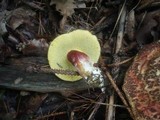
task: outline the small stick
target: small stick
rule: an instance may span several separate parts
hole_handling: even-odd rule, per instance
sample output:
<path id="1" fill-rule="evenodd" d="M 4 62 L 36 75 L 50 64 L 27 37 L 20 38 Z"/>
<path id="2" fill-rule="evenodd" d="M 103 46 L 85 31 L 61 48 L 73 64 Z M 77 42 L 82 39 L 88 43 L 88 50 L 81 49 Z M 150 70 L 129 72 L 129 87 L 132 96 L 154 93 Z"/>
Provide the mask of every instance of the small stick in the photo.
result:
<path id="1" fill-rule="evenodd" d="M 117 86 L 112 77 L 108 71 L 106 71 L 105 75 L 106 73 L 106 75 L 109 79 L 109 80 L 111 83 L 113 87 L 121 99 L 124 104 L 127 108 L 127 109 L 132 117 L 133 119 L 134 117 L 134 116 L 130 108 L 129 107 L 129 106 L 123 95 Z"/>
<path id="2" fill-rule="evenodd" d="M 89 117 L 88 120 L 93 120 L 95 115 L 97 112 L 97 111 L 101 105 L 99 104 L 95 104 L 94 108 Z M 105 98 L 104 95 L 105 94 L 102 94 L 99 99 L 98 102 L 103 102 Z"/>
<path id="3" fill-rule="evenodd" d="M 121 17 L 122 12 L 123 12 L 126 1 L 127 0 L 125 0 L 124 5 L 123 3 L 122 9 L 121 9 L 118 17 L 115 25 L 110 36 L 110 38 L 111 38 L 116 28 L 119 21 Z"/>
<path id="4" fill-rule="evenodd" d="M 126 7 L 124 6 L 121 17 L 119 24 L 119 29 L 117 37 L 116 48 L 115 54 L 116 53 L 117 54 L 120 50 L 122 46 L 122 42 L 124 34 L 124 27 L 125 29 L 124 25 L 125 27 L 126 12 Z"/>
<path id="5" fill-rule="evenodd" d="M 120 11 L 119 15 L 117 19 L 117 21 L 111 34 L 110 37 L 111 38 L 114 31 L 119 21 L 119 29 L 117 37 L 116 45 L 116 49 L 114 55 L 113 63 L 121 62 L 120 61 L 119 55 L 118 57 L 117 55 L 119 52 L 122 46 L 122 43 L 125 25 L 123 24 L 125 24 L 126 12 L 126 8 L 125 6 L 126 0 L 125 1 Z M 108 111 L 108 113 L 107 120 L 113 120 L 114 117 L 115 119 L 114 115 L 115 117 L 115 108 L 113 106 L 109 106 Z M 118 80 L 117 79 L 119 76 L 119 68 L 120 70 L 119 66 L 117 67 L 113 67 L 112 69 L 112 73 L 114 76 L 114 80 Z M 109 99 L 109 104 L 114 104 L 115 100 L 114 91 L 113 91 Z M 108 77 L 108 72 L 106 74 Z M 112 86 L 114 87 L 116 86 L 113 86 L 113 83 Z M 118 95 L 120 95 L 119 93 Z"/>
<path id="6" fill-rule="evenodd" d="M 108 109 L 107 113 L 108 111 L 107 120 L 112 120 L 113 118 L 114 115 L 115 117 L 115 107 L 114 106 L 109 106 Z M 114 96 L 115 98 L 114 94 L 114 92 L 109 98 L 109 104 L 114 104 Z"/>
<path id="7" fill-rule="evenodd" d="M 116 63 L 106 65 L 109 67 L 116 67 L 128 62 L 132 60 L 134 57 L 130 57 L 132 58 L 129 58 L 123 61 Z"/>

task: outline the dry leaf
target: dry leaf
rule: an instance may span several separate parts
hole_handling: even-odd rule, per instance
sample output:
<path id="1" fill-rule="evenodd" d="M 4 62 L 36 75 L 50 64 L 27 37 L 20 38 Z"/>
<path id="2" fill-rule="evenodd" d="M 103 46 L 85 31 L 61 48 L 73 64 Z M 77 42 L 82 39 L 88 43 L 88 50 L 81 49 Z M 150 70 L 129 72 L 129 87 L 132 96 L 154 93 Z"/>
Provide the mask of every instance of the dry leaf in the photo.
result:
<path id="1" fill-rule="evenodd" d="M 71 16 L 74 12 L 74 8 L 76 8 L 75 3 L 74 5 L 74 0 L 51 0 L 50 5 L 51 5 L 55 4 L 56 6 L 56 10 L 60 12 L 63 16 Z"/>
<path id="2" fill-rule="evenodd" d="M 141 24 L 140 29 L 137 30 L 136 33 L 135 37 L 137 41 L 137 43 L 138 41 L 140 45 L 142 45 L 152 42 L 153 40 L 157 40 L 153 38 L 157 38 L 158 41 L 159 37 L 159 29 L 158 31 L 159 22 L 154 18 L 158 18 L 160 10 L 158 10 L 156 11 L 147 13 L 144 19 L 141 18 L 143 18 L 143 14 L 141 14 L 138 16 L 137 17 L 137 22 L 140 23 L 142 22 L 140 21 L 143 20 L 142 24 Z M 153 33 L 157 33 L 158 35 L 155 36 Z"/>
<path id="3" fill-rule="evenodd" d="M 27 43 L 19 43 L 16 47 L 17 49 L 23 53 L 23 55 L 36 55 L 43 56 L 47 54 L 48 46 L 48 44 L 45 39 L 41 38 L 42 39 L 35 39 L 31 40 Z"/>
<path id="4" fill-rule="evenodd" d="M 126 21 L 126 26 L 125 27 L 126 31 L 125 29 L 126 34 L 129 39 L 129 40 L 133 41 L 134 40 L 135 32 L 135 13 L 133 9 L 128 15 Z"/>
<path id="5" fill-rule="evenodd" d="M 33 10 L 21 7 L 16 9 L 15 9 L 10 17 L 9 21 L 8 22 L 9 26 L 14 30 L 16 29 L 21 25 L 25 23 L 27 24 L 28 22 L 28 25 L 30 21 L 30 17 L 34 17 L 36 14 L 37 13 L 33 11 Z"/>

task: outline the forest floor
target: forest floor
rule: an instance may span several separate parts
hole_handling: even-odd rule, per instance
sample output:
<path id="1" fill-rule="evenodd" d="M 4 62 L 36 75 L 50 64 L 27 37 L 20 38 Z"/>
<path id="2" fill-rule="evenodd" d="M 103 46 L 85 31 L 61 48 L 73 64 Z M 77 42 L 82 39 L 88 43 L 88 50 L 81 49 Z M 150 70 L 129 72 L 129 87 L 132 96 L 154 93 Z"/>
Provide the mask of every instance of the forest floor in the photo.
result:
<path id="1" fill-rule="evenodd" d="M 0 3 L 0 80 L 0 119 L 5 120 L 27 120 L 31 119 L 40 120 L 117 120 L 132 120 L 131 115 L 126 106 L 127 105 L 124 93 L 122 87 L 125 75 L 127 70 L 132 63 L 133 59 L 141 48 L 145 45 L 156 41 L 160 39 L 160 4 L 159 0 L 87 0 L 40 0 L 1 0 Z M 102 93 L 98 87 L 90 88 L 83 80 L 73 83 L 64 82 L 52 74 L 55 72 L 49 73 L 45 71 L 39 71 L 36 69 L 40 67 L 49 69 L 47 57 L 48 48 L 51 41 L 59 35 L 65 33 L 72 31 L 78 29 L 84 29 L 89 31 L 93 34 L 97 36 L 101 47 L 101 56 L 98 65 L 103 72 L 106 80 L 106 94 Z"/>

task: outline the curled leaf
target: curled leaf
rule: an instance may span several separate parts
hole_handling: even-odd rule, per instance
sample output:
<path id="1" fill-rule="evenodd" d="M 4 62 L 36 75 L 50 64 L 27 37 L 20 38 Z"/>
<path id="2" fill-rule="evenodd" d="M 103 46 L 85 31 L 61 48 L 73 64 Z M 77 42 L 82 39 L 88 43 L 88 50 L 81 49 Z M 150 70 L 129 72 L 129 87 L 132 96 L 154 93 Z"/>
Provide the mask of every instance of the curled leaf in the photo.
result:
<path id="1" fill-rule="evenodd" d="M 74 5 L 74 0 L 51 0 L 50 5 L 51 5 L 55 4 L 56 6 L 56 10 L 60 12 L 63 16 L 71 16 L 74 12 L 74 8 L 76 8 L 75 3 Z"/>

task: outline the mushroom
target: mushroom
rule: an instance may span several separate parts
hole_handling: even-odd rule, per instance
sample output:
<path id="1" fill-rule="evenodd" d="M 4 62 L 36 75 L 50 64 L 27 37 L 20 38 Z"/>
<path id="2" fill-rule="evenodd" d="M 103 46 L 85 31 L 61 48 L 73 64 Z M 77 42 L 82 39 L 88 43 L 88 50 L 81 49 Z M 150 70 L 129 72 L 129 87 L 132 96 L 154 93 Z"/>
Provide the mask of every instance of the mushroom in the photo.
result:
<path id="1" fill-rule="evenodd" d="M 160 120 L 160 74 L 160 39 L 159 41 L 145 46 L 145 47 L 141 49 L 135 58 L 133 63 L 130 67 L 126 74 L 123 86 L 123 90 L 129 102 L 135 118 L 137 120 Z"/>
<path id="2" fill-rule="evenodd" d="M 97 67 L 94 66 L 94 63 L 98 63 L 97 62 L 100 56 L 101 48 L 100 50 L 100 45 L 98 41 L 96 36 L 91 34 L 89 31 L 85 30 L 75 30 L 69 33 L 63 34 L 55 38 L 51 43 L 49 47 L 48 54 L 48 58 L 49 64 L 52 69 L 71 70 L 76 71 L 80 74 L 79 76 L 65 75 L 59 74 L 55 74 L 56 76 L 65 81 L 75 81 L 79 80 L 83 78 L 89 81 L 87 83 L 98 81 L 100 85 L 101 87 L 103 83 L 103 77 L 101 74 L 101 70 Z"/>

